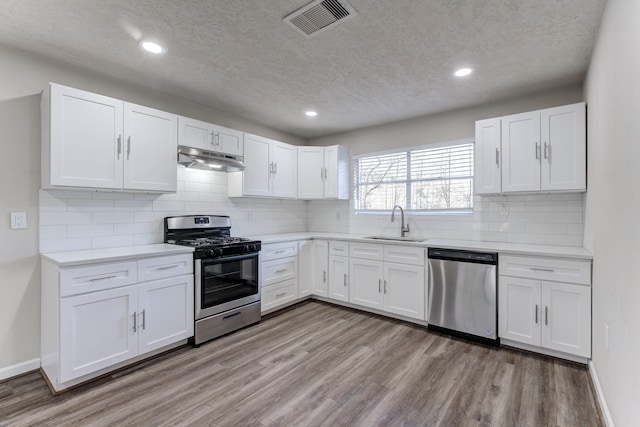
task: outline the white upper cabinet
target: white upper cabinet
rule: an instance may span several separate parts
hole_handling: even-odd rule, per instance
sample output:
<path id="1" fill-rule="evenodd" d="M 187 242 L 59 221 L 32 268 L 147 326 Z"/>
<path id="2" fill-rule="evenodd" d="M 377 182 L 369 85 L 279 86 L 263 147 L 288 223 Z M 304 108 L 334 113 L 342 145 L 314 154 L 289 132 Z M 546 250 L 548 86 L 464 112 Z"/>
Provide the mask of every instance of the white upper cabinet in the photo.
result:
<path id="1" fill-rule="evenodd" d="M 62 187 L 163 192 L 175 192 L 177 185 L 177 116 L 160 111 L 127 103 L 119 100 L 51 83 L 42 96 L 42 188 Z"/>
<path id="2" fill-rule="evenodd" d="M 586 191 L 586 110 L 584 102 L 576 104 L 541 110 L 541 133 L 542 155 L 541 188 L 545 190 L 563 191 L 568 190 Z"/>
<path id="3" fill-rule="evenodd" d="M 124 165 L 124 179 L 123 188 L 135 190 L 150 190 L 162 192 L 175 192 L 177 185 L 177 167 L 176 163 L 177 137 L 177 117 L 173 114 L 124 102 L 124 128 L 125 132 Z"/>
<path id="4" fill-rule="evenodd" d="M 477 121 L 475 127 L 475 133 L 476 137 L 475 146 L 475 165 L 482 165 L 476 167 L 474 185 L 475 194 L 496 194 L 501 192 L 501 171 L 500 167 L 501 133 L 501 123 L 499 118 L 485 120 Z"/>
<path id="5" fill-rule="evenodd" d="M 178 123 L 179 127 L 178 140 L 179 145 L 181 145 L 198 148 L 235 155 L 243 155 L 243 132 L 209 123 L 185 117 L 179 117 Z"/>
<path id="6" fill-rule="evenodd" d="M 262 197 L 296 198 L 297 190 L 297 152 L 295 146 L 250 134 L 244 134 L 244 157 L 245 171 L 229 173 L 228 182 L 229 197 L 255 196 Z"/>
<path id="7" fill-rule="evenodd" d="M 474 193 L 479 194 L 497 194 L 501 193 L 586 191 L 586 108 L 584 103 L 574 104 L 479 121 L 476 122 L 475 172 Z"/>
<path id="8" fill-rule="evenodd" d="M 536 191 L 540 189 L 540 112 L 536 111 L 508 116 L 501 119 L 502 127 L 502 189 L 503 193 L 513 192 Z"/>
<path id="9" fill-rule="evenodd" d="M 298 199 L 349 199 L 349 161 L 347 148 L 339 145 L 325 147 L 298 147 Z"/>

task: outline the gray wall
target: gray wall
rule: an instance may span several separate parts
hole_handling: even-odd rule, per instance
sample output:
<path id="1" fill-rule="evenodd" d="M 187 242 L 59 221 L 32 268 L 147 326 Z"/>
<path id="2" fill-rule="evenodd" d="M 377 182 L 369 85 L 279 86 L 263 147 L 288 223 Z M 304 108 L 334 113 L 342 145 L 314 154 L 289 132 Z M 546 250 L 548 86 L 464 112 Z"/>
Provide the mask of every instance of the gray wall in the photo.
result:
<path id="1" fill-rule="evenodd" d="M 593 364 L 601 385 L 615 426 L 637 426 L 640 419 L 638 404 L 640 400 L 640 308 L 640 264 L 638 260 L 640 237 L 640 193 L 638 189 L 640 170 L 637 163 L 640 158 L 640 41 L 640 2 L 636 0 L 613 0 L 608 3 L 585 86 L 588 108 L 588 192 L 586 197 L 584 245 L 594 254 L 593 275 Z M 606 324 L 610 329 L 610 345 L 607 349 L 605 333 Z"/>
<path id="2" fill-rule="evenodd" d="M 0 234 L 0 353 L 0 379 L 12 373 L 11 367 L 39 358 L 40 322 L 40 290 L 38 232 L 38 191 L 40 187 L 40 94 L 50 81 L 82 89 L 195 118 L 298 145 L 305 142 L 299 138 L 253 123 L 248 120 L 167 95 L 133 86 L 99 75 L 68 67 L 59 63 L 0 45 L 0 140 Z M 27 211 L 29 228 L 25 230 L 11 230 L 9 216 L 10 211 Z"/>

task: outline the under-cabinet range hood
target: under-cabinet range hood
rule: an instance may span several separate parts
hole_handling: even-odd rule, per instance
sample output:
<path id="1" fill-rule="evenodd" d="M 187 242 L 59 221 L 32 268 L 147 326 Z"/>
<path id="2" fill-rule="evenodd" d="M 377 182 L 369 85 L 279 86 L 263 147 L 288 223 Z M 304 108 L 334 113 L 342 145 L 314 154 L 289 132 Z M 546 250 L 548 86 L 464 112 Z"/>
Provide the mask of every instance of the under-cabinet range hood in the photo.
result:
<path id="1" fill-rule="evenodd" d="M 245 169 L 242 156 L 233 155 L 210 151 L 192 147 L 182 146 L 178 146 L 178 164 L 190 168 L 215 171 L 230 172 L 241 171 Z"/>

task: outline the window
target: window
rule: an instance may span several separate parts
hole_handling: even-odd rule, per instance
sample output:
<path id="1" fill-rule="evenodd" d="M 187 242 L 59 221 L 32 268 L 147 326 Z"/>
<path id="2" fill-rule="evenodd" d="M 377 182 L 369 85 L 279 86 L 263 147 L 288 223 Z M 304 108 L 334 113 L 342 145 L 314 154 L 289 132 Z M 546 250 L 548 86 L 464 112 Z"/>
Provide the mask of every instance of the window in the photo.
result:
<path id="1" fill-rule="evenodd" d="M 358 156 L 354 158 L 354 201 L 356 211 L 365 211 L 390 210 L 395 205 L 399 205 L 408 210 L 421 211 L 467 211 L 472 208 L 473 190 L 473 141 L 464 140 L 432 145 L 428 147 L 417 147 L 396 152 Z"/>

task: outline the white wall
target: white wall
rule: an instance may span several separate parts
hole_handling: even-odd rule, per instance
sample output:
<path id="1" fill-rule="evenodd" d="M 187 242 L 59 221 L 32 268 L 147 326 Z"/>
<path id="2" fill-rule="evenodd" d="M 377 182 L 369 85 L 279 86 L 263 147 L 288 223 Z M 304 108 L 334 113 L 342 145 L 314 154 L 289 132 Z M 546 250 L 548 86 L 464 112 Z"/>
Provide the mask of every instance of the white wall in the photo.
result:
<path id="1" fill-rule="evenodd" d="M 593 362 L 614 422 L 616 426 L 637 426 L 640 421 L 640 290 L 640 263 L 638 258 L 640 239 L 640 169 L 637 164 L 640 156 L 640 2 L 636 0 L 609 0 L 585 85 L 588 107 L 588 190 L 585 212 L 585 246 L 594 254 L 593 275 Z M 605 325 L 610 326 L 610 348 L 605 347 Z"/>
<path id="2" fill-rule="evenodd" d="M 428 238 L 440 238 L 573 246 L 582 246 L 583 230 L 583 193 L 571 194 L 492 196 L 474 196 L 474 213 L 465 215 L 408 215 L 412 236 Z M 340 144 L 348 147 L 352 155 L 474 137 L 474 125 L 477 120 L 583 101 L 582 87 L 574 85 L 532 95 L 454 111 L 402 121 L 314 139 L 309 142 L 314 145 L 327 145 Z M 310 202 L 308 228 L 313 231 L 331 231 L 336 230 L 357 234 L 374 234 L 399 235 L 399 223 L 390 223 L 390 214 L 355 214 L 351 202 Z M 507 206 L 509 215 L 500 215 L 500 206 Z"/>
<path id="3" fill-rule="evenodd" d="M 40 181 L 40 93 L 50 81 L 122 99 L 143 105 L 192 117 L 295 144 L 301 144 L 303 140 L 222 112 L 157 92 L 129 85 L 106 77 L 63 65 L 54 61 L 0 45 L 0 199 L 0 379 L 13 374 L 16 365 L 39 358 L 40 324 L 40 288 L 38 234 L 38 205 Z M 258 226 L 268 224 L 272 230 L 281 230 L 279 221 L 269 217 L 265 219 L 248 219 L 250 210 L 265 208 L 273 212 L 281 208 L 293 214 L 289 229 L 304 229 L 305 213 L 299 213 L 305 207 L 304 202 L 293 202 L 296 206 L 276 201 L 270 202 L 248 201 L 232 202 L 224 197 L 223 201 L 225 213 L 236 207 L 244 218 L 233 221 L 242 231 L 251 232 Z M 67 207 L 70 199 L 73 207 L 88 212 L 82 202 L 88 196 L 96 199 L 101 197 L 116 208 L 124 200 L 136 200 L 135 196 L 101 193 L 85 193 L 81 195 L 48 193 L 45 198 L 58 198 Z M 121 241 L 159 241 L 158 228 L 147 228 L 134 222 L 128 222 L 134 231 Z M 29 228 L 25 230 L 9 230 L 9 215 L 10 211 L 27 211 Z M 178 207 L 173 212 L 186 212 L 197 206 L 187 206 L 199 192 L 186 190 L 173 197 Z M 216 186 L 216 190 L 196 209 L 215 209 L 224 177 L 217 183 L 202 183 L 203 186 Z M 89 236 L 92 245 L 106 245 L 117 242 L 122 235 L 110 239 L 106 236 Z M 151 204 L 151 212 L 157 216 L 163 216 L 169 212 L 158 202 L 172 197 L 163 196 Z M 182 185 L 203 179 L 196 174 L 189 178 L 182 174 Z M 126 227 L 120 225 L 118 229 L 113 220 L 114 237 Z M 72 235 L 83 234 L 81 227 L 72 228 Z M 47 233 L 62 233 L 62 227 L 55 231 L 48 228 Z M 63 240 L 70 236 L 65 226 Z"/>

